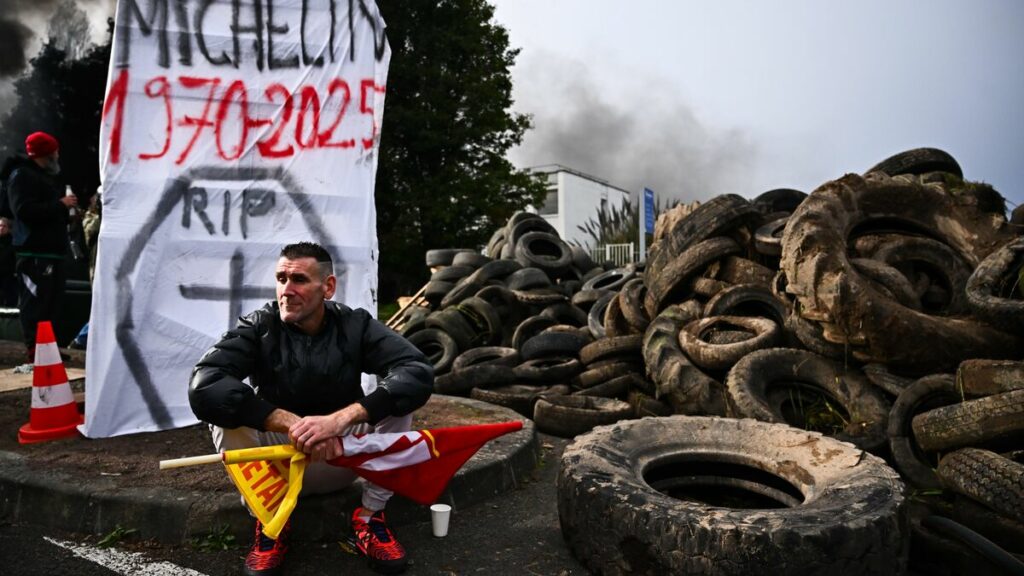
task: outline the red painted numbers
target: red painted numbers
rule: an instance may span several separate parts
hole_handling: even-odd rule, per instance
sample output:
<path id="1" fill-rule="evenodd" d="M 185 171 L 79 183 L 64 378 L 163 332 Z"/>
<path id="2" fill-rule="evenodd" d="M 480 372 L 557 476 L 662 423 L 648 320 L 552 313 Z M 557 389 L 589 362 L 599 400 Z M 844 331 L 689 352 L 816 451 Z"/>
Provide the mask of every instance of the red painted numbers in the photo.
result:
<path id="1" fill-rule="evenodd" d="M 323 89 L 303 84 L 294 91 L 279 83 L 270 84 L 261 93 L 252 94 L 243 80 L 234 80 L 224 86 L 220 78 L 180 76 L 175 80 L 160 75 L 144 83 L 144 98 L 159 102 L 164 127 L 159 149 L 138 153 L 139 160 L 151 160 L 165 157 L 173 149 L 180 150 L 174 160 L 176 164 L 185 163 L 201 140 L 212 138 L 217 157 L 226 161 L 238 160 L 255 144 L 256 153 L 265 158 L 287 158 L 312 149 L 341 149 L 372 148 L 378 129 L 374 116 L 373 102 L 376 95 L 384 93 L 385 88 L 366 78 L 359 83 L 359 114 L 353 119 L 348 115 L 353 96 L 351 86 L 343 79 L 335 78 Z M 104 104 L 103 119 L 111 123 L 108 136 L 111 163 L 119 164 L 122 152 L 125 104 L 128 98 L 128 70 L 122 70 L 111 84 Z M 175 104 L 189 103 L 189 112 L 175 113 Z M 354 122 L 363 134 L 344 134 Z M 273 110 L 269 117 L 252 112 Z"/>

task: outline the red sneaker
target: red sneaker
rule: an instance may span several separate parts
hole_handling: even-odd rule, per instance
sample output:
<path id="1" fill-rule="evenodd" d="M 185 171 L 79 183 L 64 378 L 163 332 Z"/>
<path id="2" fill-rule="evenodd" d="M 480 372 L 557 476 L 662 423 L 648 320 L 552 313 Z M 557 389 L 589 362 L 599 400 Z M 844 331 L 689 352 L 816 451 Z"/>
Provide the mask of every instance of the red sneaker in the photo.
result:
<path id="1" fill-rule="evenodd" d="M 406 570 L 408 563 L 405 550 L 396 540 L 393 533 L 387 527 L 383 511 L 376 512 L 370 517 L 368 522 L 361 519 L 360 514 L 363 508 L 357 508 L 354 512 L 352 518 L 352 526 L 355 537 L 355 542 L 358 549 L 368 560 L 370 567 L 377 572 L 384 574 L 400 574 Z"/>
<path id="2" fill-rule="evenodd" d="M 256 521 L 255 538 L 254 544 L 246 557 L 243 571 L 246 576 L 276 576 L 282 573 L 281 569 L 287 549 L 286 538 L 290 527 L 287 523 L 276 541 L 263 534 L 261 522 Z"/>

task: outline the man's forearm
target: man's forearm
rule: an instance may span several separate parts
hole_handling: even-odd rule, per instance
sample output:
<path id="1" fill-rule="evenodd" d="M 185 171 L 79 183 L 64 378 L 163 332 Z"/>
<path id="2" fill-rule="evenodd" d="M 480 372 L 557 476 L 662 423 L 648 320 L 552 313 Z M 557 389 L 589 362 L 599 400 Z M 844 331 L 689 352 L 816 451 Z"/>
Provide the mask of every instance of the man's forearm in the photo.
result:
<path id="1" fill-rule="evenodd" d="M 264 422 L 264 430 L 283 433 L 288 433 L 291 426 L 300 419 L 296 414 L 283 409 L 277 408 L 267 416 Z"/>
<path id="2" fill-rule="evenodd" d="M 360 403 L 353 403 L 332 414 L 336 422 L 340 422 L 343 428 L 347 428 L 353 425 L 369 421 L 369 414 L 365 408 Z M 344 433 L 344 429 L 340 433 Z"/>

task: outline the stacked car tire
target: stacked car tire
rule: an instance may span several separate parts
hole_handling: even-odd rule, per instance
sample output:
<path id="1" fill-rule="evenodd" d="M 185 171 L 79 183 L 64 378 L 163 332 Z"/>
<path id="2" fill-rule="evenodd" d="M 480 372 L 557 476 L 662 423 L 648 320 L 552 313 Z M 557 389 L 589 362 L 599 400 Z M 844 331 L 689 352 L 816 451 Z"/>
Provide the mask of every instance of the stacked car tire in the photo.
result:
<path id="1" fill-rule="evenodd" d="M 425 290 L 430 306 L 407 315 L 402 330 L 435 363 L 437 392 L 463 394 L 514 408 L 547 433 L 571 437 L 620 420 L 677 415 L 747 418 L 817 431 L 888 460 L 912 488 L 956 493 L 955 519 L 1018 553 L 1023 553 L 1024 415 L 1024 340 L 1019 329 L 1024 327 L 1024 244 L 1007 223 L 1002 198 L 990 187 L 965 181 L 957 161 L 939 149 L 916 149 L 892 156 L 861 175 L 849 174 L 808 194 L 792 189 L 770 190 L 750 200 L 729 194 L 664 213 L 644 265 L 596 265 L 583 249 L 565 244 L 541 217 L 519 212 L 493 235 L 483 254 L 468 250 L 431 250 L 426 261 L 434 272 Z"/>

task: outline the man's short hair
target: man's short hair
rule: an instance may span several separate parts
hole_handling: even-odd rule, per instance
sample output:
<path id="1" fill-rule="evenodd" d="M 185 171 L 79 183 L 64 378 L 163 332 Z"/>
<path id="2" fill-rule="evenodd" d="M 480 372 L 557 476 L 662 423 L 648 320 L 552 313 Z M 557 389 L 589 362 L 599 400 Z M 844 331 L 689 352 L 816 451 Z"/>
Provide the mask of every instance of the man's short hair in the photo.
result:
<path id="1" fill-rule="evenodd" d="M 327 250 L 318 244 L 304 241 L 287 245 L 282 249 L 279 256 L 290 260 L 294 260 L 304 258 L 314 258 L 320 266 L 322 278 L 326 278 L 333 274 L 333 262 L 331 257 Z"/>

